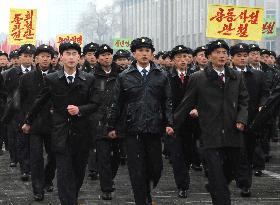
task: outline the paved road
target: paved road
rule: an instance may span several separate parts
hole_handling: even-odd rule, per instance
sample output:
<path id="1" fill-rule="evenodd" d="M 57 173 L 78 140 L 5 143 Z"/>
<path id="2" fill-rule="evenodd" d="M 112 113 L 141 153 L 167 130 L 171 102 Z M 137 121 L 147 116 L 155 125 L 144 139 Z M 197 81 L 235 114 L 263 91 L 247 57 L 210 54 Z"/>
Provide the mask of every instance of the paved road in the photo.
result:
<path id="1" fill-rule="evenodd" d="M 239 196 L 239 190 L 235 187 L 235 183 L 231 183 L 232 197 L 233 204 L 239 204 L 270 205 L 280 205 L 280 144 L 273 143 L 272 152 L 273 158 L 266 168 L 266 173 L 263 177 L 253 178 L 252 197 L 248 199 L 244 199 Z M 19 172 L 18 168 L 12 168 L 8 167 L 9 161 L 8 153 L 6 151 L 3 156 L 0 156 L 0 205 L 51 205 L 59 205 L 56 188 L 53 193 L 47 193 L 44 202 L 33 202 L 31 184 L 30 182 L 24 183 L 19 180 Z M 189 197 L 186 199 L 180 199 L 175 196 L 177 195 L 173 178 L 172 170 L 167 160 L 164 160 L 164 172 L 158 187 L 153 191 L 154 201 L 156 201 L 158 205 L 169 205 L 202 204 L 211 204 L 211 198 L 204 188 L 206 180 L 202 172 L 191 171 L 191 183 L 189 193 Z M 128 177 L 127 166 L 121 166 L 119 170 L 118 174 L 115 180 L 116 186 L 116 191 L 113 196 L 113 200 L 110 202 L 101 201 L 100 196 L 99 181 L 92 181 L 87 178 L 85 180 L 80 194 L 80 198 L 84 205 L 127 205 L 134 204 L 130 183 Z"/>

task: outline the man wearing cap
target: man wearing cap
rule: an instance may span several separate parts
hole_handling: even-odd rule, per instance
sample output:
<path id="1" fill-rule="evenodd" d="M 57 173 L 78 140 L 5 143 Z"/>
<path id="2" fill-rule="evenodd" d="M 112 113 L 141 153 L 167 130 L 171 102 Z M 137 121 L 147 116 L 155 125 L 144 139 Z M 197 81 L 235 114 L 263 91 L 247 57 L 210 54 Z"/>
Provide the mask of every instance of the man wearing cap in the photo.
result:
<path id="1" fill-rule="evenodd" d="M 10 68 L 11 67 L 16 67 L 20 66 L 20 62 L 18 52 L 18 50 L 13 50 L 15 51 L 11 51 L 10 55 L 9 53 L 9 57 L 11 64 Z"/>
<path id="2" fill-rule="evenodd" d="M 36 49 L 34 45 L 30 44 L 23 44 L 19 49 L 18 53 L 20 60 L 21 65 L 18 67 L 14 67 L 10 69 L 5 75 L 5 79 L 4 83 L 6 87 L 8 96 L 7 102 L 9 109 L 7 109 L 2 118 L 3 122 L 8 125 L 7 130 L 8 128 L 8 141 L 10 156 L 10 166 L 15 167 L 18 161 L 20 163 L 21 177 L 22 181 L 28 181 L 30 172 L 29 155 L 29 147 L 28 138 L 24 137 L 22 132 L 20 130 L 23 120 L 23 116 L 20 112 L 16 112 L 15 110 L 19 111 L 19 97 L 18 86 L 20 77 L 24 74 L 30 72 L 33 68 L 32 64 L 34 55 Z M 13 112 L 10 112 L 12 108 Z"/>
<path id="3" fill-rule="evenodd" d="M 229 48 L 226 42 L 222 40 L 216 40 L 209 43 L 207 47 L 206 54 L 211 63 L 202 71 L 197 72 L 190 76 L 187 89 L 184 98 L 176 110 L 174 115 L 176 128 L 180 127 L 193 108 L 196 108 L 198 113 L 201 131 L 201 141 L 202 139 L 204 157 L 206 161 L 208 169 L 208 179 L 209 183 L 206 187 L 210 193 L 212 198 L 213 205 L 231 205 L 230 192 L 228 185 L 235 176 L 237 169 L 240 150 L 243 145 L 243 132 L 247 123 L 248 93 L 245 86 L 242 74 L 232 69 L 227 66 Z"/>
<path id="4" fill-rule="evenodd" d="M 4 71 L 8 69 L 9 60 L 8 59 L 8 54 L 6 52 L 2 51 L 0 51 L 0 72 Z"/>
<path id="5" fill-rule="evenodd" d="M 100 105 L 96 111 L 92 115 L 92 126 L 97 152 L 97 159 L 99 175 L 100 185 L 102 193 L 102 200 L 111 200 L 112 198 L 111 194 L 114 190 L 113 185 L 113 180 L 116 176 L 120 161 L 120 139 L 114 139 L 108 138 L 107 131 L 107 118 L 108 110 L 110 107 L 111 99 L 113 94 L 113 90 L 117 76 L 121 72 L 121 68 L 113 61 L 113 49 L 106 44 L 101 44 L 97 49 L 95 53 L 98 62 L 96 66 L 95 65 L 94 76 L 95 78 L 94 87 L 98 92 L 98 97 L 97 97 L 100 101 Z"/>
<path id="6" fill-rule="evenodd" d="M 253 169 L 252 171 L 253 161 L 253 156 L 256 144 L 256 138 L 258 137 L 247 129 L 249 127 L 264 103 L 269 94 L 265 78 L 264 72 L 251 68 L 248 64 L 248 60 L 249 46 L 244 43 L 238 43 L 230 48 L 231 59 L 233 64 L 233 69 L 243 73 L 246 87 L 248 91 L 249 96 L 248 111 L 248 123 L 246 128 L 244 132 L 244 147 L 241 152 L 241 155 L 239 169 L 237 177 L 237 184 L 241 191 L 241 197 L 250 197 L 251 193 L 250 189 L 252 185 L 252 177 Z"/>
<path id="7" fill-rule="evenodd" d="M 154 62 L 159 65 L 164 67 L 164 63 L 162 57 L 165 52 L 163 51 L 159 51 L 155 56 L 155 58 Z"/>
<path id="8" fill-rule="evenodd" d="M 84 56 L 85 54 L 85 62 L 83 66 L 82 70 L 88 73 L 93 73 L 94 70 L 97 63 L 97 58 L 96 60 L 95 53 L 96 51 L 99 46 L 97 43 L 94 43 L 92 42 L 84 46 L 83 51 Z"/>
<path id="9" fill-rule="evenodd" d="M 93 112 L 96 107 L 92 93 L 92 87 L 94 80 L 93 76 L 77 69 L 77 66 L 81 52 L 80 45 L 72 41 L 60 44 L 59 50 L 64 66 L 62 70 L 46 75 L 44 82 L 44 87 L 27 115 L 25 122 L 22 128 L 25 133 L 30 133 L 31 127 L 37 119 L 36 118 L 43 107 L 50 101 L 53 108 L 52 115 L 52 130 L 51 135 L 52 149 L 55 153 L 57 169 L 57 181 L 58 193 L 61 205 L 77 205 L 78 194 L 83 182 L 87 162 L 90 140 L 88 115 Z"/>
<path id="10" fill-rule="evenodd" d="M 122 70 L 125 70 L 130 64 L 129 60 L 130 56 L 130 52 L 126 50 L 121 49 L 119 50 L 115 53 L 113 57 L 113 61 L 116 62 L 117 65 L 121 66 Z"/>
<path id="11" fill-rule="evenodd" d="M 172 68 L 173 68 L 174 64 L 170 57 L 170 51 L 166 51 L 162 56 L 162 58 L 164 61 L 164 69 L 169 72 Z"/>
<path id="12" fill-rule="evenodd" d="M 155 188 L 159 181 L 163 165 L 162 162 L 161 137 L 165 131 L 169 136 L 174 134 L 173 128 L 172 101 L 170 85 L 167 73 L 151 61 L 153 58 L 154 47 L 151 39 L 146 37 L 142 37 L 133 40 L 131 44 L 131 50 L 136 60 L 124 71 L 117 77 L 113 98 L 108 117 L 108 136 L 112 139 L 118 138 L 118 121 L 121 119 L 125 121 L 125 136 L 127 148 L 128 164 L 129 173 L 136 205 L 152 205 L 151 188 L 151 182 Z"/>
<path id="13" fill-rule="evenodd" d="M 187 191 L 189 187 L 190 182 L 189 169 L 191 162 L 191 149 L 192 129 L 193 121 L 190 116 L 186 116 L 182 126 L 176 131 L 176 137 L 172 138 L 168 137 L 168 145 L 169 145 L 174 176 L 175 182 L 177 186 L 178 192 L 178 197 L 183 198 L 187 198 Z M 189 48 L 188 48 L 183 45 L 178 45 L 171 50 L 171 58 L 174 63 L 174 68 L 170 72 L 169 77 L 171 88 L 172 98 L 173 112 L 180 103 L 183 97 L 188 85 L 189 76 L 187 73 Z"/>
<path id="14" fill-rule="evenodd" d="M 56 71 L 62 69 L 62 67 L 59 63 L 59 59 L 60 61 L 59 57 L 59 53 L 58 52 L 54 50 L 54 52 L 53 50 L 54 54 L 53 57 L 51 61 L 52 69 Z"/>
<path id="15" fill-rule="evenodd" d="M 194 66 L 196 71 L 202 70 L 207 66 L 208 62 L 208 60 L 205 55 L 206 46 L 199 46 L 201 47 L 197 47 L 194 51 L 193 53 L 194 61 Z"/>
<path id="16" fill-rule="evenodd" d="M 29 136 L 30 158 L 31 176 L 34 198 L 35 201 L 39 201 L 43 200 L 44 196 L 44 188 L 45 186 L 47 191 L 53 191 L 53 186 L 52 181 L 54 177 L 55 173 L 55 158 L 51 150 L 51 105 L 49 102 L 45 107 L 41 107 L 41 110 L 33 124 L 30 134 L 23 137 L 28 138 Z M 55 72 L 51 66 L 51 61 L 54 55 L 54 51 L 52 47 L 47 45 L 43 44 L 36 49 L 35 56 L 37 64 L 35 69 L 27 73 L 20 78 L 19 86 L 20 104 L 20 110 L 23 116 L 26 116 L 37 96 L 40 92 L 43 87 L 44 83 L 44 77 L 49 74 Z M 47 158 L 47 162 L 44 171 L 44 167 L 43 146 L 48 154 Z"/>

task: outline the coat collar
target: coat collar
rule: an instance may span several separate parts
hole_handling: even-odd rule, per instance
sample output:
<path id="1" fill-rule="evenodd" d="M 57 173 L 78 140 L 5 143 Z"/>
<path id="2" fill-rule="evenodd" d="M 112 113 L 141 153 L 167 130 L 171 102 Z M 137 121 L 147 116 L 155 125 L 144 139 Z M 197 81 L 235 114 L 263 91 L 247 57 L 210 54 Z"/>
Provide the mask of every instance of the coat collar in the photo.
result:
<path id="1" fill-rule="evenodd" d="M 128 67 L 127 73 L 133 72 L 135 71 L 139 72 L 138 71 L 136 64 L 136 61 L 131 62 L 133 63 Z M 150 61 L 150 67 L 151 65 L 150 72 L 151 72 L 155 70 L 160 71 L 162 70 L 159 66 L 154 63 L 155 62 Z"/>
<path id="2" fill-rule="evenodd" d="M 218 79 L 218 75 L 216 71 L 213 68 L 212 64 L 211 63 L 204 69 L 204 73 L 205 72 L 207 77 L 211 80 L 216 80 Z M 233 80 L 236 80 L 237 78 L 236 74 L 234 73 L 233 69 L 232 69 L 226 65 L 225 66 L 225 77 Z"/>
<path id="3" fill-rule="evenodd" d="M 76 69 L 76 78 L 79 78 L 84 81 L 85 80 L 86 80 L 84 73 L 78 69 Z M 64 69 L 65 68 L 62 69 L 56 72 L 58 72 L 58 75 L 59 79 L 63 78 L 64 76 L 65 78 Z"/>
<path id="4" fill-rule="evenodd" d="M 111 66 L 111 71 L 109 75 L 111 77 L 116 77 L 121 71 L 120 66 L 118 66 L 114 61 Z M 96 67 L 95 66 L 94 75 L 98 75 L 106 77 L 107 76 L 105 72 L 102 68 L 102 66 L 98 63 Z"/>

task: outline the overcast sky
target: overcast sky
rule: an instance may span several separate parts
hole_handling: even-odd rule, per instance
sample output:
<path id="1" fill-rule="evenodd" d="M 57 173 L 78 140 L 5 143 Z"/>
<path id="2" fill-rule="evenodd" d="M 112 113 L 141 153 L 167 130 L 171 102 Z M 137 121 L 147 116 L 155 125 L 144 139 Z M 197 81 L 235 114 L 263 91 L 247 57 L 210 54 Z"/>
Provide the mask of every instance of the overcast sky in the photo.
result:
<path id="1" fill-rule="evenodd" d="M 0 0 L 0 7 L 1 19 L 0 32 L 9 33 L 9 18 L 10 8 L 36 9 L 38 13 L 37 24 L 37 39 L 46 40 L 56 35 L 55 31 L 59 25 L 57 22 L 53 22 L 53 18 L 48 17 L 50 14 L 55 15 L 57 19 L 62 20 L 68 24 L 67 19 L 60 19 L 68 15 L 62 15 L 68 11 L 69 7 L 73 4 L 73 7 L 79 10 L 83 10 L 86 9 L 86 4 L 96 1 L 97 9 L 101 9 L 108 5 L 112 4 L 114 0 Z M 68 6 L 59 5 L 59 2 L 67 2 Z M 59 8 L 55 8 L 58 4 Z M 55 14 L 51 11 L 56 11 Z M 72 33 L 75 31 L 68 31 Z M 59 14 L 57 11 L 59 10 Z"/>

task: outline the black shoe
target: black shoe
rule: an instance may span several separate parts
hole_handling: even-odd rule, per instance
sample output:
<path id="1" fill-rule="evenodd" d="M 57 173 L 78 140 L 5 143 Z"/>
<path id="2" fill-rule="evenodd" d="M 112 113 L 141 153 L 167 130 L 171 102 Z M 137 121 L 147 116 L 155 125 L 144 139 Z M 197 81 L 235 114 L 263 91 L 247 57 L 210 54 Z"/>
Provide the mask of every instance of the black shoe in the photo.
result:
<path id="1" fill-rule="evenodd" d="M 178 197 L 181 198 L 187 198 L 187 190 L 179 190 L 178 193 Z"/>
<path id="2" fill-rule="evenodd" d="M 34 201 L 43 201 L 44 197 L 44 194 L 34 194 Z"/>
<path id="3" fill-rule="evenodd" d="M 192 164 L 191 167 L 193 170 L 198 171 L 202 171 L 203 169 L 201 165 L 198 165 Z"/>
<path id="4" fill-rule="evenodd" d="M 21 176 L 21 180 L 25 182 L 29 180 L 29 175 L 27 173 L 23 173 Z"/>
<path id="5" fill-rule="evenodd" d="M 45 184 L 45 188 L 46 192 L 53 192 L 54 188 L 55 187 L 51 184 L 47 184 L 46 186 Z"/>
<path id="6" fill-rule="evenodd" d="M 112 197 L 111 192 L 103 192 L 101 197 L 102 197 L 103 200 L 112 200 Z"/>
<path id="7" fill-rule="evenodd" d="M 261 177 L 263 174 L 261 170 L 256 170 L 258 171 L 255 171 L 254 175 L 257 177 Z"/>
<path id="8" fill-rule="evenodd" d="M 17 167 L 17 164 L 14 162 L 10 162 L 10 167 Z"/>
<path id="9" fill-rule="evenodd" d="M 240 192 L 241 197 L 250 197 L 251 196 L 251 192 L 249 188 L 242 188 L 241 193 Z"/>
<path id="10" fill-rule="evenodd" d="M 92 179 L 90 180 L 98 180 L 98 173 L 96 172 L 90 172 L 88 176 Z"/>

